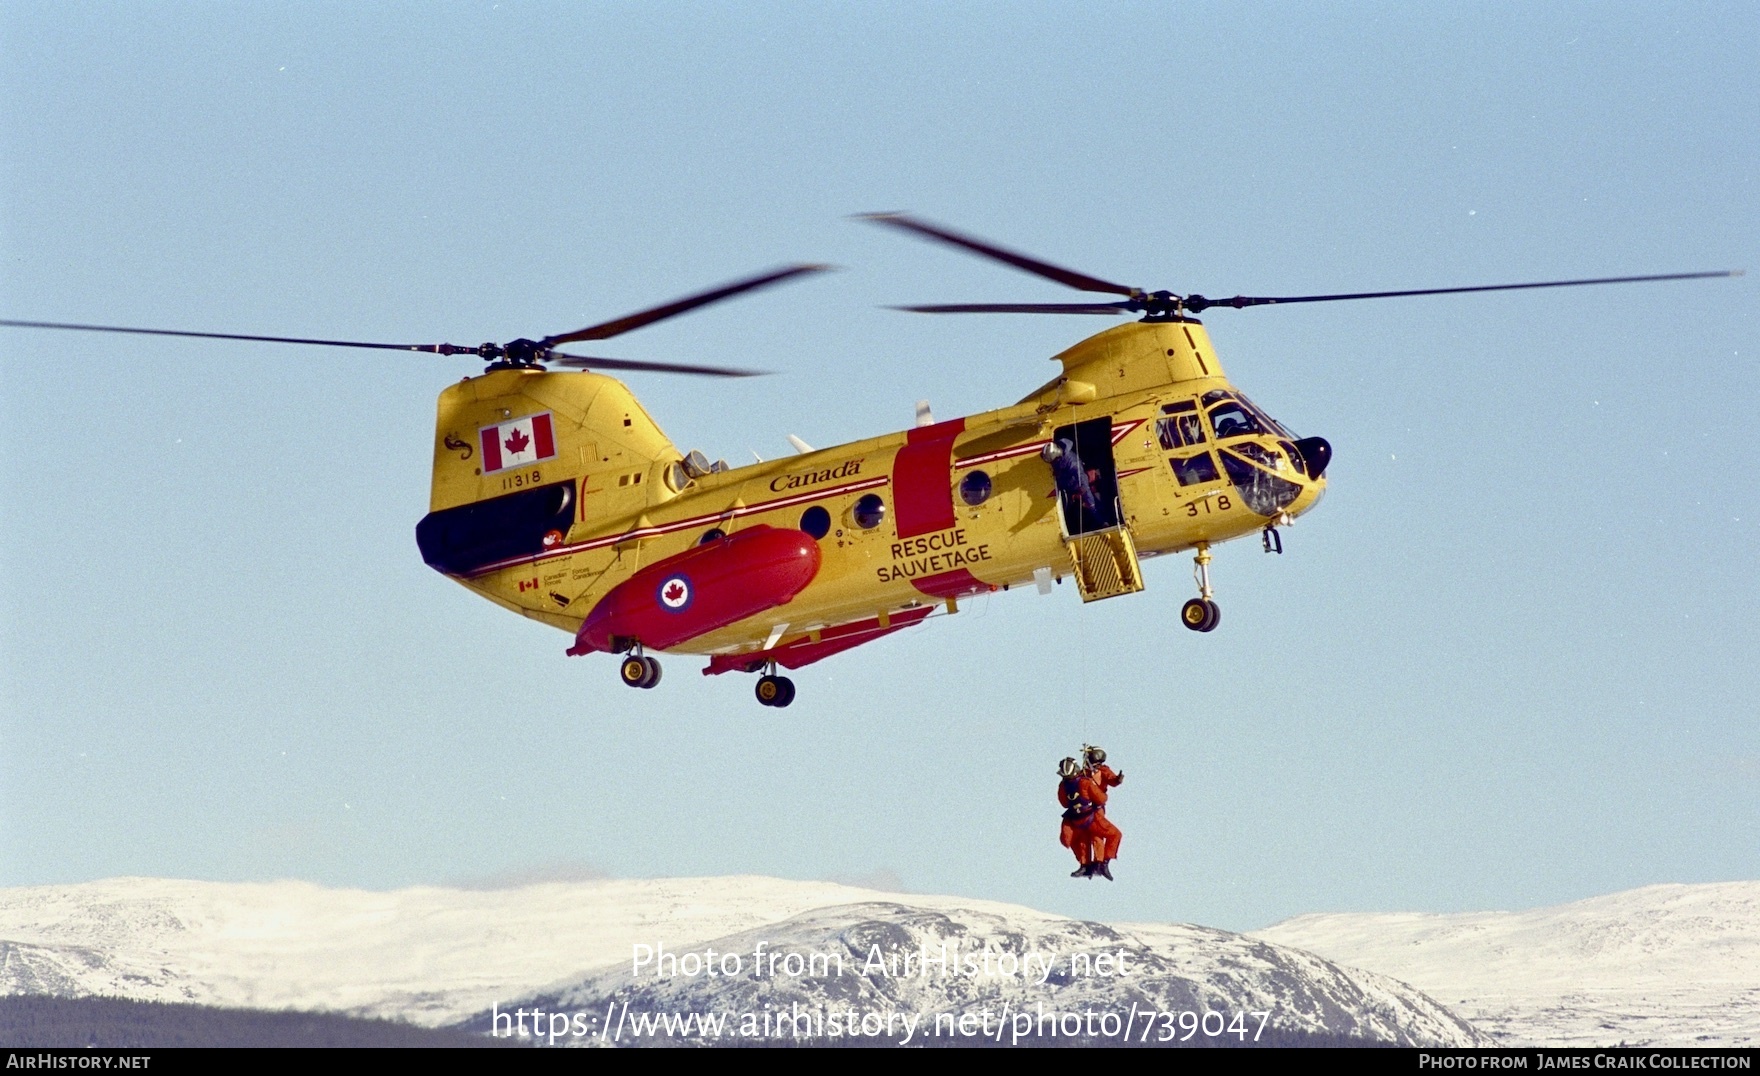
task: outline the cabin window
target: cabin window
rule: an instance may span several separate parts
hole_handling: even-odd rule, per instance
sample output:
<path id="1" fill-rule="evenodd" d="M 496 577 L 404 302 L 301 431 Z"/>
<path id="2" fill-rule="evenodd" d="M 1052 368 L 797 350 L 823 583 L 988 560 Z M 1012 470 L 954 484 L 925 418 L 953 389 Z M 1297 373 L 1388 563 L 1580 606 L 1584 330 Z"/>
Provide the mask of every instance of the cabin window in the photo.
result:
<path id="1" fill-rule="evenodd" d="M 1170 461 L 1173 472 L 1182 486 L 1200 484 L 1217 480 L 1219 475 L 1216 465 L 1210 453 L 1206 451 L 1187 457 L 1174 457 Z"/>
<path id="2" fill-rule="evenodd" d="M 961 497 L 965 504 L 975 507 L 981 505 L 987 501 L 992 491 L 992 480 L 986 472 L 979 470 L 970 471 L 961 481 L 959 488 Z"/>
<path id="3" fill-rule="evenodd" d="M 866 494 L 856 502 L 852 514 L 855 521 L 862 529 L 875 529 L 885 520 L 886 508 L 884 500 L 876 494 Z"/>
<path id="4" fill-rule="evenodd" d="M 816 505 L 807 509 L 803 514 L 800 521 L 800 529 L 812 536 L 816 540 L 824 538 L 829 532 L 831 524 L 830 514 L 826 508 Z"/>
<path id="5" fill-rule="evenodd" d="M 1206 438 L 1194 401 L 1187 400 L 1164 406 L 1162 410 L 1165 416 L 1157 421 L 1158 439 L 1163 450 L 1167 451 L 1204 444 Z"/>
<path id="6" fill-rule="evenodd" d="M 711 528 L 703 533 L 698 540 L 698 545 L 705 545 L 726 537 L 726 532 L 719 528 Z"/>

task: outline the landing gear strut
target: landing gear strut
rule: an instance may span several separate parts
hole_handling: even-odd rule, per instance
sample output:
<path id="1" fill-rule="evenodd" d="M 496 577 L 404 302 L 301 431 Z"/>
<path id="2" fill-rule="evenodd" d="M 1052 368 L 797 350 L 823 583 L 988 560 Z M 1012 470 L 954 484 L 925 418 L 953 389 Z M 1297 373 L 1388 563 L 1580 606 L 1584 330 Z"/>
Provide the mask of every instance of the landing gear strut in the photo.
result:
<path id="1" fill-rule="evenodd" d="M 776 675 L 774 662 L 766 665 L 766 674 L 760 677 L 756 684 L 755 695 L 760 704 L 769 707 L 783 708 L 791 704 L 795 697 L 796 689 L 792 680 L 784 676 Z"/>
<path id="2" fill-rule="evenodd" d="M 660 682 L 662 672 L 660 664 L 656 659 L 643 655 L 639 644 L 630 655 L 624 659 L 620 665 L 620 677 L 625 685 L 636 688 L 651 689 Z"/>
<path id="3" fill-rule="evenodd" d="M 1194 577 L 1199 590 L 1199 597 L 1186 602 L 1182 608 L 1181 621 L 1188 629 L 1201 632 L 1212 632 L 1220 622 L 1220 609 L 1213 600 L 1209 574 L 1210 553 L 1208 543 L 1198 543 L 1195 559 Z"/>

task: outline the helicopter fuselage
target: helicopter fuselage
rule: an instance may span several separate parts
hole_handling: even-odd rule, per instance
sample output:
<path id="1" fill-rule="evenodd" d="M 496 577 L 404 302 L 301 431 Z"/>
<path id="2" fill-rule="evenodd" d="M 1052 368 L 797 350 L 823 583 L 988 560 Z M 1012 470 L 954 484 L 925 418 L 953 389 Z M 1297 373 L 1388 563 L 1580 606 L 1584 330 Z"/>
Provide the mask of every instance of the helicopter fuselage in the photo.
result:
<path id="1" fill-rule="evenodd" d="M 706 470 L 689 466 L 620 382 L 599 374 L 500 369 L 449 387 L 439 399 L 432 509 L 417 532 L 427 562 L 494 602 L 580 636 L 572 653 L 642 648 L 711 655 L 710 672 L 802 665 L 916 621 L 969 595 L 1074 578 L 1086 600 L 1143 589 L 1137 559 L 1208 546 L 1289 522 L 1316 504 L 1324 490 L 1325 442 L 1297 439 L 1230 386 L 1199 322 L 1169 319 L 1115 326 L 1057 356 L 1064 372 L 1016 405 L 749 466 Z M 786 534 L 763 543 L 729 540 L 764 526 Z"/>

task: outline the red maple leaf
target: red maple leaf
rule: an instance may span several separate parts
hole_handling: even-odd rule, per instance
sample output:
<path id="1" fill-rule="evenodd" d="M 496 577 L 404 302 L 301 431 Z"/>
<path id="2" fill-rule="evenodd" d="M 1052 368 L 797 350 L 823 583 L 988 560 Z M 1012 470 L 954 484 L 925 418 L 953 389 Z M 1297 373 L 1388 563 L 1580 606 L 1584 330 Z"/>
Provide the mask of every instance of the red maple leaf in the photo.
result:
<path id="1" fill-rule="evenodd" d="M 506 440 L 505 445 L 511 454 L 521 454 L 531 440 L 516 426 Z"/>
<path id="2" fill-rule="evenodd" d="M 666 588 L 665 597 L 670 602 L 677 602 L 683 599 L 685 593 L 685 589 L 681 583 L 675 581 Z"/>

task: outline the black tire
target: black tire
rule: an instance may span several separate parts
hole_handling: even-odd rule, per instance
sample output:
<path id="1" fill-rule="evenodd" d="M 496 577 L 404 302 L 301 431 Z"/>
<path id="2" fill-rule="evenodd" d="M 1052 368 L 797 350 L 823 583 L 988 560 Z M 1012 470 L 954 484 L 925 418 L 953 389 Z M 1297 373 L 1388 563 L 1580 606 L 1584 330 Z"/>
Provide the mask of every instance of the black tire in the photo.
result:
<path id="1" fill-rule="evenodd" d="M 1183 604 L 1181 614 L 1181 621 L 1186 628 L 1195 631 L 1207 631 L 1206 623 L 1211 622 L 1214 604 L 1195 597 Z"/>
<path id="2" fill-rule="evenodd" d="M 780 705 L 778 701 L 783 697 L 784 691 L 782 684 L 786 682 L 783 678 L 767 675 L 759 677 L 755 689 L 755 695 L 760 704 L 768 707 Z"/>
<path id="3" fill-rule="evenodd" d="M 1204 624 L 1198 630 L 1205 632 L 1213 632 L 1220 622 L 1220 609 L 1214 601 L 1205 601 L 1202 603 L 1206 606 L 1207 614 Z"/>
<path id="4" fill-rule="evenodd" d="M 796 693 L 796 688 L 792 680 L 786 677 L 775 677 L 782 689 L 782 694 L 772 705 L 778 708 L 788 707 L 794 700 Z"/>
<path id="5" fill-rule="evenodd" d="M 619 675 L 625 685 L 631 687 L 642 687 L 649 674 L 647 659 L 639 657 L 631 656 L 625 658 L 620 665 Z"/>
<path id="6" fill-rule="evenodd" d="M 652 689 L 660 682 L 662 674 L 660 663 L 654 657 L 643 657 L 643 661 L 647 667 L 648 672 L 638 686 L 644 689 Z"/>

